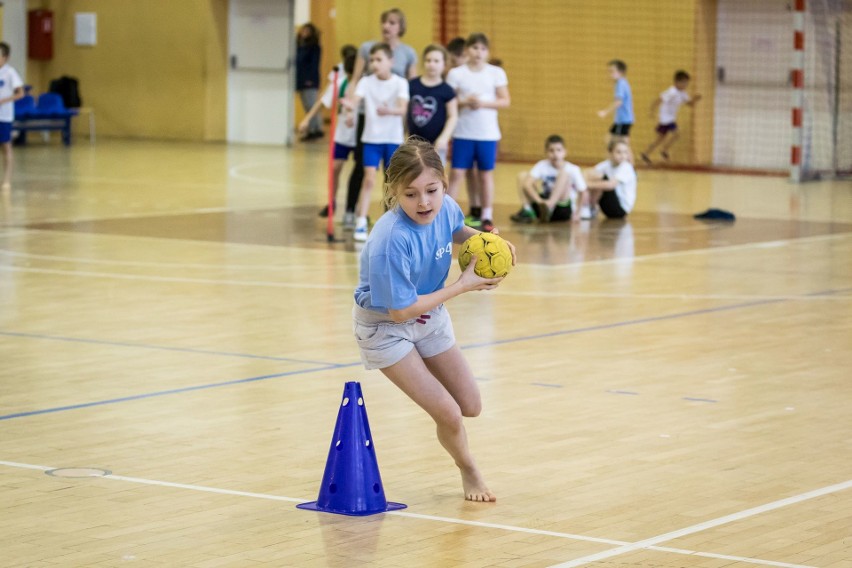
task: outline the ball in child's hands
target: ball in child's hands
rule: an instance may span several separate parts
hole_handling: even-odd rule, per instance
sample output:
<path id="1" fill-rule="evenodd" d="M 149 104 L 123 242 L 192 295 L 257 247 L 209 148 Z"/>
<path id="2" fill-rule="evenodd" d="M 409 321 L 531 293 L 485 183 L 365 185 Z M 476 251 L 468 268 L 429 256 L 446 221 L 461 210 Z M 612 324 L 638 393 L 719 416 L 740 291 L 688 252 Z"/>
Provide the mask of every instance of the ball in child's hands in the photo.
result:
<path id="1" fill-rule="evenodd" d="M 461 246 L 458 258 L 460 267 L 463 272 L 468 266 L 473 256 L 478 257 L 473 271 L 479 276 L 485 278 L 505 277 L 512 269 L 512 253 L 506 241 L 496 234 L 481 232 L 467 239 Z"/>

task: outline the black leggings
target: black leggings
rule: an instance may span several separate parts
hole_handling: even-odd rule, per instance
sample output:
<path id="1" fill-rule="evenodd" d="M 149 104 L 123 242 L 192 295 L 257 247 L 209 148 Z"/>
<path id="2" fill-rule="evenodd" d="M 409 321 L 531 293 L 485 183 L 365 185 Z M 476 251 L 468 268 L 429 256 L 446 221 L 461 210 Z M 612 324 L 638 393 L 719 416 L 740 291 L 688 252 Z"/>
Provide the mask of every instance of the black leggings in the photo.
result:
<path id="1" fill-rule="evenodd" d="M 356 130 L 356 145 L 354 153 L 355 164 L 350 175 L 348 186 L 346 206 L 346 212 L 354 212 L 357 206 L 364 175 L 363 156 L 363 143 L 361 140 L 365 124 L 364 115 L 358 113 L 356 116 L 357 123 Z"/>

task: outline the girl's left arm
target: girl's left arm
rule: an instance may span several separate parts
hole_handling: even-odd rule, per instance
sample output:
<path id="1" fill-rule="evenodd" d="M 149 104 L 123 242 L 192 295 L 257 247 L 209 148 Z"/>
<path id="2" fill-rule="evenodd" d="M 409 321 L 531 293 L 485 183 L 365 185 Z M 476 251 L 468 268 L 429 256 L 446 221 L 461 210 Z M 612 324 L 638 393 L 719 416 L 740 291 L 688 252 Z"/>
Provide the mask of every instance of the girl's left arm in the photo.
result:
<path id="1" fill-rule="evenodd" d="M 445 149 L 449 146 L 449 141 L 454 131 L 458 118 L 458 97 L 456 97 L 446 103 L 447 119 L 441 133 L 436 140 L 435 147 L 439 149 Z"/>

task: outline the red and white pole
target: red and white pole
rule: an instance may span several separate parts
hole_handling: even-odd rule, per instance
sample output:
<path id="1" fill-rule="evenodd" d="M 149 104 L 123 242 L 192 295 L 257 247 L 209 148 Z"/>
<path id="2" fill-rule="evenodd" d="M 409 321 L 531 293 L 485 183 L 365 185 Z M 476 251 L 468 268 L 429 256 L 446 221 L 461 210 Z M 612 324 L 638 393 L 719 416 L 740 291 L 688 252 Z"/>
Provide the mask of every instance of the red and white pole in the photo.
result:
<path id="1" fill-rule="evenodd" d="M 805 32 L 805 0 L 795 0 L 793 13 L 794 43 L 792 74 L 793 93 L 792 98 L 792 135 L 790 173 L 791 182 L 802 182 L 802 172 L 803 146 L 804 139 L 803 132 L 804 78 Z"/>
<path id="2" fill-rule="evenodd" d="M 339 71 L 336 67 L 333 72 L 333 84 L 331 112 L 331 121 L 329 133 L 328 153 L 328 205 L 327 228 L 327 238 L 328 242 L 334 242 L 335 238 L 334 229 L 335 197 L 334 158 L 335 135 L 338 116 L 338 79 Z"/>

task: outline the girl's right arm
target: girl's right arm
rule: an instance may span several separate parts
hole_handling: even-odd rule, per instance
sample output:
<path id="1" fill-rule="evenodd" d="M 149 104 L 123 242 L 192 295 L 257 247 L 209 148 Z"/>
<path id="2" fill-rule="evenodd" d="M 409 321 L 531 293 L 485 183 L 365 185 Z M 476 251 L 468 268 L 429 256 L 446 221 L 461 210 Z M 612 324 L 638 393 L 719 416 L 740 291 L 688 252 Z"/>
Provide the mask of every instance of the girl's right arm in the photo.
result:
<path id="1" fill-rule="evenodd" d="M 441 133 L 435 143 L 436 149 L 443 150 L 447 149 L 458 119 L 458 97 L 457 97 L 446 103 L 447 119 Z"/>
<path id="2" fill-rule="evenodd" d="M 414 318 L 431 310 L 451 299 L 463 293 L 476 290 L 491 290 L 496 288 L 503 278 L 494 278 L 490 279 L 479 277 L 473 272 L 476 262 L 476 257 L 473 257 L 466 269 L 454 283 L 432 293 L 418 296 L 415 303 L 405 308 L 398 310 L 388 309 L 389 314 L 393 321 L 399 323 Z"/>

